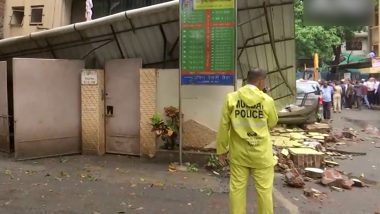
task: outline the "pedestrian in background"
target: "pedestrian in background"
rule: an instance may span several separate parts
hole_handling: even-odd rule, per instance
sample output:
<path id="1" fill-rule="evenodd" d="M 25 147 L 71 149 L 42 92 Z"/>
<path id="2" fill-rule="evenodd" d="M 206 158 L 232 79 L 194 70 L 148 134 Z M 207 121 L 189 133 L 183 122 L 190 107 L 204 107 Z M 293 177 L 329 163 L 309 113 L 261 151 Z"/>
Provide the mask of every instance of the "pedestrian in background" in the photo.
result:
<path id="1" fill-rule="evenodd" d="M 376 80 L 375 83 L 375 103 L 376 105 L 380 105 L 380 81 L 378 80 Z"/>
<path id="2" fill-rule="evenodd" d="M 361 110 L 361 105 L 363 97 L 362 92 L 363 91 L 362 87 L 361 82 L 357 81 L 355 81 L 354 88 L 354 104 L 358 110 Z"/>
<path id="3" fill-rule="evenodd" d="M 331 118 L 331 108 L 332 96 L 333 91 L 332 87 L 328 86 L 327 82 L 324 81 L 323 84 L 323 86 L 321 90 L 322 91 L 323 107 L 323 116 L 325 120 L 330 120 Z"/>
<path id="4" fill-rule="evenodd" d="M 334 104 L 334 98 L 333 100 L 334 90 L 335 85 L 334 81 L 328 81 L 328 87 L 332 88 L 331 89 L 331 98 L 332 96 L 331 104 L 331 108 L 333 108 Z"/>
<path id="5" fill-rule="evenodd" d="M 362 93 L 364 102 L 368 108 L 369 109 L 371 109 L 371 105 L 369 104 L 368 97 L 368 88 L 365 83 L 365 82 L 364 78 L 362 81 L 361 79 L 362 89 Z"/>
<path id="6" fill-rule="evenodd" d="M 366 85 L 368 89 L 368 99 L 371 106 L 375 104 L 375 89 L 376 83 L 374 78 L 372 76 L 366 83 Z"/>
<path id="7" fill-rule="evenodd" d="M 353 104 L 354 89 L 353 88 L 352 82 L 347 80 L 346 83 L 347 84 L 346 89 L 346 108 L 351 109 Z"/>
<path id="8" fill-rule="evenodd" d="M 341 99 L 343 91 L 342 93 L 342 87 L 341 87 L 339 82 L 337 81 L 335 84 L 333 92 L 333 99 L 334 109 L 334 113 L 338 112 L 341 113 L 341 100 L 343 99 Z"/>
<path id="9" fill-rule="evenodd" d="M 368 55 L 368 57 L 372 59 L 375 58 L 376 58 L 376 53 L 373 49 Z"/>
<path id="10" fill-rule="evenodd" d="M 345 81 L 343 78 L 340 83 L 341 89 L 342 87 L 341 102 L 342 108 L 345 107 L 346 107 L 346 101 L 345 103 L 346 99 L 345 100 L 346 92 L 346 86 Z"/>

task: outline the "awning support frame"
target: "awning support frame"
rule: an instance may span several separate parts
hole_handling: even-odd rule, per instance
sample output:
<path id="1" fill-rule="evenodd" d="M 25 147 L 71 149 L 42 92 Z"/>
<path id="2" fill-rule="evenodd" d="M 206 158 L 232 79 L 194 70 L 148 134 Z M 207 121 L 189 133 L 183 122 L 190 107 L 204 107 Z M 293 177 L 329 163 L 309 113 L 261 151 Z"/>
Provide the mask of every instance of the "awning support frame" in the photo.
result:
<path id="1" fill-rule="evenodd" d="M 123 52 L 119 41 L 117 36 L 115 32 L 115 30 L 112 24 L 110 26 L 113 36 L 118 48 L 120 54 L 123 59 L 124 59 L 126 58 Z"/>
<path id="2" fill-rule="evenodd" d="M 273 33 L 271 27 L 270 28 L 268 9 L 265 1 L 263 4 L 265 14 L 265 18 L 267 27 L 267 29 L 271 43 L 271 47 L 274 57 L 277 68 L 279 73 L 285 84 L 289 90 L 292 96 L 294 93 L 292 89 L 286 80 L 286 79 L 282 71 L 276 51 L 276 50 Z"/>
<path id="3" fill-rule="evenodd" d="M 164 70 L 166 68 L 167 52 L 167 39 L 164 29 L 162 25 L 159 25 L 160 31 L 162 36 L 163 42 L 163 66 Z"/>

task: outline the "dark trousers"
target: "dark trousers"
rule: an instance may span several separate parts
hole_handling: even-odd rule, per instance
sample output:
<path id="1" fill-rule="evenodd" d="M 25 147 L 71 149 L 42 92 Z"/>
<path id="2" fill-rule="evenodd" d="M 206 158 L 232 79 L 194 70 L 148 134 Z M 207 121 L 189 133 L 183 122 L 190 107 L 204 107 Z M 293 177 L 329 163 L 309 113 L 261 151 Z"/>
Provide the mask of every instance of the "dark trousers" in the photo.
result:
<path id="1" fill-rule="evenodd" d="M 345 97 L 345 107 L 348 108 L 352 108 L 353 102 L 353 95 L 349 95 Z"/>
<path id="2" fill-rule="evenodd" d="M 379 91 L 374 95 L 375 97 L 375 103 L 376 105 L 380 105 L 380 92 Z"/>
<path id="3" fill-rule="evenodd" d="M 356 107 L 356 108 L 361 109 L 362 97 L 360 96 L 355 96 L 355 100 L 354 100 Z"/>
<path id="4" fill-rule="evenodd" d="M 374 105 L 375 103 L 375 92 L 373 91 L 368 91 L 368 100 L 370 104 L 370 105 Z"/>
<path id="5" fill-rule="evenodd" d="M 345 95 L 342 95 L 341 98 L 341 104 L 342 108 L 341 106 L 342 110 L 344 106 L 345 108 L 346 106 L 346 100 Z"/>
<path id="6" fill-rule="evenodd" d="M 331 119 L 331 102 L 323 102 L 323 115 L 324 119 Z"/>

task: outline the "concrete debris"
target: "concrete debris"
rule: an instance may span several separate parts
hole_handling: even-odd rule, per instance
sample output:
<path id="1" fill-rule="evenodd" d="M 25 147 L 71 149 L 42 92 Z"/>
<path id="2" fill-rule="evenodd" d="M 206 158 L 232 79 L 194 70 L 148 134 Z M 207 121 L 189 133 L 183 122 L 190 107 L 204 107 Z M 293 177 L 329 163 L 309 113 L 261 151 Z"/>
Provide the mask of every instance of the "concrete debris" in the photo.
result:
<path id="1" fill-rule="evenodd" d="M 342 133 L 343 137 L 350 139 L 352 139 L 356 137 L 356 135 L 350 131 L 343 131 Z"/>
<path id="2" fill-rule="evenodd" d="M 322 146 L 320 142 L 314 141 L 311 142 L 305 141 L 303 144 L 308 147 L 315 149 Z"/>
<path id="3" fill-rule="evenodd" d="M 322 173 L 322 177 L 321 182 L 323 185 L 332 186 L 341 186 L 342 182 L 344 179 L 342 175 L 337 170 L 330 168 L 331 169 L 327 169 Z"/>
<path id="4" fill-rule="evenodd" d="M 321 191 L 318 190 L 313 188 L 305 188 L 304 191 L 304 195 L 307 197 L 312 197 L 316 199 L 321 199 L 319 200 L 323 199 L 320 197 L 326 196 L 326 194 L 321 192 Z"/>
<path id="5" fill-rule="evenodd" d="M 325 139 L 324 139 L 326 143 L 338 143 L 338 139 L 334 136 L 332 135 L 328 135 L 330 136 L 325 137 Z"/>
<path id="6" fill-rule="evenodd" d="M 278 169 L 280 169 L 276 171 L 278 171 L 283 172 L 289 169 L 291 169 L 295 168 L 293 161 L 288 158 L 285 157 L 281 155 L 282 156 L 279 156 L 277 161 L 278 163 L 276 167 Z"/>
<path id="7" fill-rule="evenodd" d="M 331 189 L 332 190 L 340 192 L 342 192 L 345 191 L 341 188 L 333 186 L 330 187 Z"/>
<path id="8" fill-rule="evenodd" d="M 305 175 L 311 178 L 317 179 L 322 178 L 322 175 L 324 171 L 322 169 L 316 168 L 305 168 Z"/>
<path id="9" fill-rule="evenodd" d="M 303 126 L 305 127 L 303 127 L 306 131 L 311 132 L 328 133 L 330 132 L 331 128 L 330 124 L 324 123 L 316 123 L 312 124 L 307 124 Z"/>
<path id="10" fill-rule="evenodd" d="M 290 140 L 289 134 L 288 136 L 284 136 L 280 135 L 281 136 L 271 136 L 271 139 L 273 143 L 273 145 L 282 148 L 299 147 L 303 146 L 302 144 L 297 141 L 293 140 Z"/>
<path id="11" fill-rule="evenodd" d="M 320 168 L 324 159 L 324 153 L 316 151 L 316 150 L 309 148 L 290 148 L 289 150 L 291 159 L 294 163 L 297 169 L 298 168 L 302 168 L 311 167 Z"/>
<path id="12" fill-rule="evenodd" d="M 335 152 L 340 154 L 344 154 L 357 155 L 366 155 L 366 152 L 362 152 L 350 151 L 341 150 L 329 148 L 326 150 L 330 152 Z"/>
<path id="13" fill-rule="evenodd" d="M 324 163 L 329 166 L 338 166 L 339 164 L 339 163 L 332 161 L 324 160 Z"/>
<path id="14" fill-rule="evenodd" d="M 315 180 L 315 179 L 305 176 L 303 178 L 305 182 L 314 182 Z"/>
<path id="15" fill-rule="evenodd" d="M 276 162 L 276 170 L 285 175 L 285 182 L 289 187 L 301 188 L 305 186 L 305 182 L 311 182 L 319 180 L 322 185 L 329 186 L 332 190 L 341 192 L 345 189 L 350 190 L 353 186 L 364 187 L 364 183 L 358 179 L 350 179 L 341 172 L 333 168 L 320 169 L 325 166 L 332 167 L 340 166 L 334 159 L 353 159 L 353 155 L 366 155 L 366 152 L 350 151 L 335 149 L 340 145 L 347 145 L 344 141 L 348 139 L 353 140 L 358 137 L 354 129 L 345 129 L 340 132 L 330 133 L 331 129 L 330 124 L 316 123 L 303 126 L 303 129 L 296 128 L 290 129 L 283 127 L 277 127 L 271 130 L 273 145 L 273 152 Z M 320 199 L 321 196 L 326 194 L 312 188 L 305 188 L 303 197 L 311 197 Z"/>
<path id="16" fill-rule="evenodd" d="M 354 129 L 350 128 L 349 129 L 345 128 L 341 133 L 341 135 L 339 135 L 341 139 L 342 138 L 353 139 L 357 137 L 356 133 L 354 133 Z"/>
<path id="17" fill-rule="evenodd" d="M 305 184 L 301 174 L 299 173 L 297 169 L 287 169 L 285 175 L 285 181 L 289 186 L 297 188 L 303 188 Z"/>
<path id="18" fill-rule="evenodd" d="M 339 139 L 353 140 L 357 138 L 357 134 L 353 131 L 355 130 L 345 128 L 341 131 L 337 131 L 332 134 L 332 136 L 338 140 Z"/>
<path id="19" fill-rule="evenodd" d="M 358 187 L 365 187 L 365 185 L 361 180 L 357 179 L 352 179 L 353 183 L 354 182 L 353 186 Z"/>
<path id="20" fill-rule="evenodd" d="M 289 155 L 289 150 L 287 149 L 282 149 L 281 154 L 285 156 L 286 157 L 290 156 Z"/>
<path id="21" fill-rule="evenodd" d="M 308 138 L 303 134 L 305 133 L 291 133 L 289 134 L 290 140 L 298 141 L 298 142 L 303 140 Z"/>
<path id="22" fill-rule="evenodd" d="M 343 180 L 342 183 L 342 188 L 347 189 L 352 189 L 353 184 L 354 186 L 354 181 L 351 179 L 347 179 L 349 180 Z"/>

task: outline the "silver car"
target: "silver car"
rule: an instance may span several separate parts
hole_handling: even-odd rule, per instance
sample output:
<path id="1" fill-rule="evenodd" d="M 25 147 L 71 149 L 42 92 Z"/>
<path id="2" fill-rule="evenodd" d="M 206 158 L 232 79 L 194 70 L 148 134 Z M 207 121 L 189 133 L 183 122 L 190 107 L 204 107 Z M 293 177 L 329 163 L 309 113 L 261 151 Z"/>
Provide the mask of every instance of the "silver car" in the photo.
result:
<path id="1" fill-rule="evenodd" d="M 318 82 L 314 81 L 306 80 L 296 80 L 296 88 L 297 92 L 296 103 L 285 108 L 278 113 L 279 117 L 279 123 L 286 124 L 292 124 L 297 125 L 309 123 L 318 122 L 321 120 L 321 116 L 323 111 L 322 108 L 322 100 L 320 87 Z"/>

